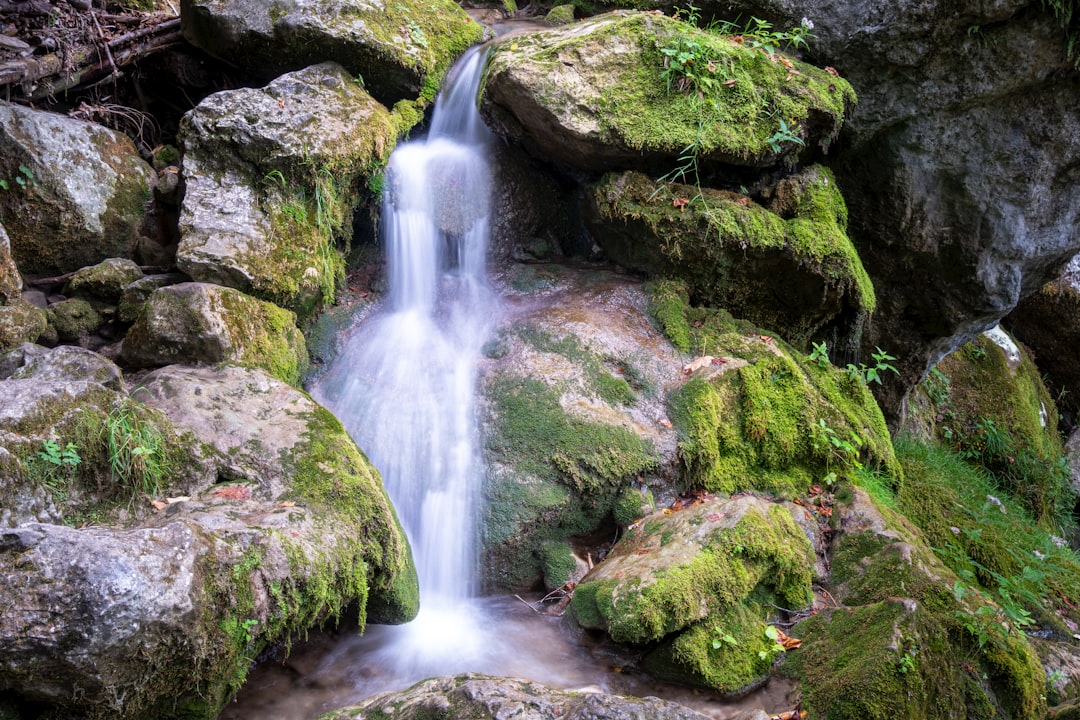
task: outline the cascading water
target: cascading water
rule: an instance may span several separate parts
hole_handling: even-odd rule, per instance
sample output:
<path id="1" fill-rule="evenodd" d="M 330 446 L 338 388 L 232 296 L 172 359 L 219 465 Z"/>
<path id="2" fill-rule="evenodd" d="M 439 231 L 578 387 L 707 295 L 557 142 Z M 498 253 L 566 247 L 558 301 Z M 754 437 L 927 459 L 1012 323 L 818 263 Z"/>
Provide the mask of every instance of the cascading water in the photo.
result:
<path id="1" fill-rule="evenodd" d="M 380 646 L 372 659 L 405 678 L 418 678 L 447 671 L 447 660 L 466 661 L 477 636 L 472 600 L 476 575 L 475 513 L 479 502 L 480 472 L 474 414 L 476 358 L 498 315 L 498 298 L 487 286 L 485 272 L 490 186 L 486 154 L 491 135 L 477 113 L 476 100 L 484 53 L 476 47 L 454 68 L 445 90 L 438 99 L 428 138 L 401 145 L 389 160 L 383 212 L 390 289 L 383 314 L 367 323 L 343 348 L 341 358 L 316 387 L 314 395 L 336 413 L 378 469 L 410 539 L 417 564 L 422 599 L 419 618 L 402 628 L 371 628 Z"/>

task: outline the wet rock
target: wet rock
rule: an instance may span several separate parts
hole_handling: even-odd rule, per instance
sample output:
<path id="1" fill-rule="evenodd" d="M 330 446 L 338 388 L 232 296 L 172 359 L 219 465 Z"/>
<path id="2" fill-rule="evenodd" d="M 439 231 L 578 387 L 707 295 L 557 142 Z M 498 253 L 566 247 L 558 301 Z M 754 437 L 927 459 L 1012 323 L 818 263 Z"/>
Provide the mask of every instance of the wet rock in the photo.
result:
<path id="1" fill-rule="evenodd" d="M 180 214 L 180 239 L 176 265 L 193 279 L 233 287 L 292 309 L 306 319 L 324 300 L 332 299 L 345 269 L 338 245 L 347 246 L 352 230 L 352 215 L 363 180 L 385 162 L 397 139 L 397 119 L 373 98 L 337 64 L 324 63 L 278 77 L 264 88 L 226 91 L 209 96 L 183 118 L 180 135 L 184 148 L 183 172 L 187 186 Z"/>
<path id="2" fill-rule="evenodd" d="M 358 77 L 386 105 L 425 94 L 430 101 L 455 57 L 483 37 L 483 29 L 450 0 L 419 3 L 409 0 L 352 5 L 334 0 L 289 0 L 276 4 L 272 10 L 249 0 L 185 0 L 180 4 L 183 33 L 190 43 L 215 56 L 268 78 L 324 61 L 332 61 L 345 67 L 348 77 Z"/>
<path id="3" fill-rule="evenodd" d="M 261 367 L 286 382 L 296 385 L 306 370 L 308 361 L 303 336 L 296 326 L 295 315 L 272 304 L 253 298 L 233 289 L 205 283 L 182 283 L 161 288 L 153 292 L 124 340 L 122 358 L 133 367 L 152 367 L 177 363 L 188 364 L 232 362 Z"/>
<path id="4" fill-rule="evenodd" d="M 350 718 L 375 720 L 388 714 L 399 720 L 419 720 L 430 717 L 469 718 L 480 720 L 513 717 L 522 720 L 628 720 L 647 717 L 651 720 L 703 720 L 706 716 L 678 704 L 651 697 L 645 698 L 624 697 L 597 692 L 572 692 L 555 690 L 531 681 L 511 678 L 501 678 L 469 673 L 461 675 L 425 680 L 404 691 L 379 694 L 357 705 L 326 714 L 320 720 L 343 720 Z"/>
<path id="5" fill-rule="evenodd" d="M 6 180 L 10 188 L 0 193 L 0 207 L 11 243 L 11 253 L 23 276 L 47 276 L 63 274 L 111 258 L 131 257 L 138 235 L 144 231 L 143 223 L 155 176 L 127 137 L 102 126 L 12 104 L 0 102 L 0 177 Z"/>
<path id="6" fill-rule="evenodd" d="M 481 110 L 488 124 L 499 134 L 520 143 L 536 156 L 572 168 L 593 172 L 634 169 L 661 174 L 671 171 L 690 144 L 696 147 L 698 161 L 707 166 L 769 167 L 786 158 L 793 162 L 817 146 L 828 146 L 838 133 L 846 111 L 855 98 L 846 81 L 798 61 L 790 69 L 760 52 L 658 14 L 607 14 L 561 28 L 507 38 L 493 44 L 485 76 Z M 662 48 L 676 45 L 687 37 L 707 47 L 721 78 L 705 95 L 718 101 L 716 121 L 702 129 L 700 116 L 687 94 L 700 90 L 669 91 L 661 74 L 665 66 Z M 767 141 L 779 127 L 773 115 L 759 112 L 763 104 L 774 107 L 800 142 L 779 143 Z M 723 86 L 730 76 L 733 86 Z"/>

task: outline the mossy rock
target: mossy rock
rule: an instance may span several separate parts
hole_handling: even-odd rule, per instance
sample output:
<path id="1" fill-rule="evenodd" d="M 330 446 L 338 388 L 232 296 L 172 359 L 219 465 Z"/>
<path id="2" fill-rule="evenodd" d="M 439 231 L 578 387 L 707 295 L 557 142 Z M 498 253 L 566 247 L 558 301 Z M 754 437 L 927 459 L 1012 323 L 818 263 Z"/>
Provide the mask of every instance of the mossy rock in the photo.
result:
<path id="1" fill-rule="evenodd" d="M 296 326 L 296 318 L 293 313 L 230 288 L 201 283 L 182 283 L 158 289 L 150 296 L 124 341 L 122 355 L 125 361 L 136 367 L 150 367 L 179 363 L 189 364 L 231 362 L 264 369 L 285 382 L 296 385 L 307 369 L 308 361 L 303 335 Z"/>
<path id="2" fill-rule="evenodd" d="M 721 308 L 781 335 L 795 346 L 807 349 L 810 341 L 838 331 L 846 333 L 866 322 L 877 304 L 872 284 L 847 234 L 847 209 L 830 171 L 817 165 L 782 183 L 779 198 L 766 208 L 743 194 L 653 181 L 639 173 L 608 174 L 586 191 L 586 217 L 594 236 L 610 258 L 625 267 L 655 277 L 667 276 L 684 280 L 693 303 Z"/>
<path id="3" fill-rule="evenodd" d="M 566 25 L 574 22 L 575 18 L 575 7 L 572 3 L 571 4 L 557 5 L 551 8 L 545 16 L 545 21 L 552 25 Z"/>
<path id="4" fill-rule="evenodd" d="M 70 278 L 64 288 L 64 293 L 71 297 L 88 298 L 116 305 L 125 287 L 143 277 L 142 271 L 134 261 L 124 258 L 112 258 L 93 266 L 80 269 Z"/>
<path id="5" fill-rule="evenodd" d="M 943 359 L 922 383 L 909 404 L 912 409 L 905 431 L 961 450 L 974 463 L 989 471 L 1003 488 L 1022 500 L 1037 521 L 1048 527 L 1068 525 L 1076 498 L 1070 486 L 1062 439 L 1058 427 L 1058 411 L 1039 370 L 1026 350 L 998 327 L 977 338 Z"/>
<path id="6" fill-rule="evenodd" d="M 0 305 L 0 353 L 17 347 L 21 344 L 27 342 L 35 342 L 46 330 L 48 326 L 48 317 L 46 311 L 36 307 L 19 297 L 10 304 Z"/>
<path id="7" fill-rule="evenodd" d="M 736 328 L 746 327 L 714 313 L 694 331 L 705 330 L 710 353 L 718 353 L 720 365 L 699 369 L 669 397 L 671 416 L 679 432 L 679 455 L 683 462 L 685 484 L 717 492 L 756 490 L 791 495 L 801 494 L 814 482 L 829 481 L 852 473 L 858 465 L 869 464 L 897 477 L 900 473 L 884 419 L 866 384 L 829 365 L 821 366 L 771 336 L 738 332 Z M 682 323 L 691 308 L 683 304 Z"/>
<path id="8" fill-rule="evenodd" d="M 451 0 L 428 0 L 422 3 L 412 0 L 364 5 L 329 4 L 310 0 L 278 0 L 270 5 L 249 0 L 185 0 L 181 4 L 182 29 L 189 42 L 215 56 L 269 78 L 328 60 L 344 66 L 351 77 L 357 77 L 385 105 L 422 96 L 432 102 L 448 68 L 461 53 L 484 38 L 484 30 Z"/>
<path id="9" fill-rule="evenodd" d="M 592 172 L 631 167 L 659 175 L 672 170 L 687 147 L 694 147 L 703 166 L 765 167 L 801 157 L 813 147 L 827 147 L 838 133 L 845 114 L 854 102 L 854 92 L 846 81 L 805 63 L 784 58 L 794 71 L 764 52 L 660 14 L 615 12 L 556 29 L 504 39 L 493 44 L 485 73 L 481 110 L 495 132 L 523 143 L 533 154 L 575 168 Z M 717 69 L 709 74 L 709 85 L 685 90 L 664 80 L 666 51 L 685 48 L 692 44 Z M 800 143 L 778 144 L 773 138 L 780 129 L 781 118 Z"/>
<path id="10" fill-rule="evenodd" d="M 1045 714 L 1045 675 L 1024 633 L 1001 623 L 1000 609 L 980 594 L 957 591 L 957 578 L 936 557 L 917 530 L 893 512 L 876 505 L 862 489 L 855 489 L 833 512 L 833 524 L 842 530 L 835 544 L 829 590 L 835 606 L 795 626 L 790 632 L 802 640 L 802 648 L 788 655 L 782 668 L 800 680 L 805 708 L 816 717 L 844 720 L 967 718 L 995 717 L 1034 720 Z"/>
<path id="11" fill-rule="evenodd" d="M 94 333 L 104 325 L 105 320 L 89 301 L 79 298 L 71 298 L 53 304 L 46 311 L 49 323 L 56 330 L 59 341 L 67 343 L 78 343 Z"/>

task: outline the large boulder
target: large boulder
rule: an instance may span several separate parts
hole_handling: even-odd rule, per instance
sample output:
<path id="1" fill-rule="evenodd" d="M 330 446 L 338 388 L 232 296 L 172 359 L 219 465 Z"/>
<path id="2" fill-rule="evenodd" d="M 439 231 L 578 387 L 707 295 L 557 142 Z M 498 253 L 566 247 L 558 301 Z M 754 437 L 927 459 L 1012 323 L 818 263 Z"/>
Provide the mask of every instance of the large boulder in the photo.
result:
<path id="1" fill-rule="evenodd" d="M 1024 297 L 1038 290 L 1080 247 L 1080 183 L 1076 182 L 1080 143 L 1080 86 L 1075 66 L 1077 30 L 1073 3 L 1006 0 L 980 3 L 805 0 L 726 0 L 702 5 L 703 19 L 762 17 L 781 29 L 799 25 L 807 17 L 814 25 L 809 52 L 816 63 L 835 66 L 859 93 L 859 103 L 846 127 L 850 132 L 833 166 L 851 212 L 851 235 L 878 292 L 879 312 L 864 338 L 864 349 L 889 345 L 899 358 L 901 381 L 879 389 L 887 417 L 900 418 L 904 396 L 942 357 L 998 322 Z"/>
<path id="2" fill-rule="evenodd" d="M 423 94 L 431 101 L 454 58 L 483 37 L 483 29 L 451 0 L 432 0 L 422 3 L 411 0 L 377 0 L 361 3 L 350 3 L 339 0 L 285 0 L 270 7 L 251 0 L 183 0 L 180 7 L 183 33 L 189 42 L 217 57 L 268 78 L 324 61 L 336 61 L 386 105 Z"/>
<path id="3" fill-rule="evenodd" d="M 9 698 L 79 717 L 216 718 L 224 701 L 240 686 L 253 659 L 268 643 L 283 642 L 321 621 L 404 622 L 417 612 L 416 578 L 403 534 L 376 473 L 334 418 L 305 395 L 259 370 L 168 367 L 146 377 L 131 398 L 93 381 L 56 381 L 27 366 L 24 378 L 2 381 L 6 525 L 16 525 L 0 534 L 0 594 L 7 609 L 0 623 L 0 688 Z M 125 461 L 155 468 L 152 487 Z M 7 517 L 10 506 L 24 513 L 22 517 Z"/>
<path id="4" fill-rule="evenodd" d="M 586 216 L 591 233 L 612 260 L 627 268 L 656 277 L 672 276 L 686 279 L 693 303 L 723 308 L 774 332 L 795 345 L 808 350 L 811 339 L 834 338 L 860 332 L 875 307 L 874 289 L 847 235 L 847 209 L 831 172 L 816 165 L 780 182 L 770 193 L 773 200 L 765 207 L 742 194 L 667 183 L 656 183 L 640 173 L 609 174 L 586 190 Z"/>
<path id="5" fill-rule="evenodd" d="M 8 303 L 0 304 L 0 352 L 12 349 L 25 342 L 35 342 L 46 330 L 48 326 L 48 319 L 45 311 L 33 305 L 19 296 Z"/>
<path id="6" fill-rule="evenodd" d="M 537 156 L 572 168 L 595 172 L 618 169 L 637 169 L 662 175 L 682 163 L 690 147 L 700 165 L 762 168 L 799 160 L 830 146 L 855 98 L 847 82 L 818 68 L 752 48 L 661 15 L 645 13 L 613 13 L 557 29 L 506 38 L 493 44 L 485 75 L 481 111 L 495 132 L 519 142 Z M 708 79 L 683 88 L 682 75 L 664 78 L 673 62 L 668 52 L 687 51 L 700 66 L 691 71 Z"/>
<path id="7" fill-rule="evenodd" d="M 309 365 L 303 335 L 296 326 L 296 318 L 293 313 L 234 289 L 205 283 L 182 283 L 157 289 L 145 303 L 124 340 L 122 354 L 124 361 L 135 367 L 150 367 L 181 363 L 189 364 L 231 362 L 262 368 L 287 383 L 297 385 Z"/>
<path id="8" fill-rule="evenodd" d="M 225 91 L 209 96 L 184 117 L 180 131 L 186 192 L 181 209 L 177 266 L 196 280 L 231 286 L 295 310 L 306 319 L 322 301 L 332 301 L 345 268 L 341 253 L 351 237 L 353 208 L 366 177 L 384 164 L 397 139 L 400 118 L 370 97 L 361 84 L 337 64 L 325 63 L 280 76 L 263 88 Z"/>
<path id="9" fill-rule="evenodd" d="M 813 557 L 810 543 L 787 508 L 751 495 L 728 499 L 712 499 L 686 509 L 649 515 L 633 526 L 606 558 L 576 586 L 571 606 L 577 622 L 587 628 L 604 630 L 614 641 L 649 647 L 643 666 L 656 676 L 736 694 L 766 679 L 779 650 L 773 638 L 766 634 L 766 621 L 774 614 L 771 605 L 797 610 L 810 605 Z"/>
<path id="10" fill-rule="evenodd" d="M 340 709 L 322 716 L 319 720 L 374 720 L 390 716 L 398 720 L 427 720 L 434 718 L 484 720 L 512 717 L 518 720 L 591 720 L 598 717 L 607 720 L 636 720 L 642 718 L 653 720 L 705 720 L 706 716 L 683 706 L 653 697 L 643 698 L 626 697 L 599 692 L 571 692 L 553 689 L 531 681 L 513 678 L 501 678 L 470 673 L 462 675 L 427 679 L 403 691 L 382 693 L 353 706 Z"/>
<path id="11" fill-rule="evenodd" d="M 12 255 L 22 275 L 36 277 L 62 274 L 114 257 L 132 257 L 144 223 L 147 203 L 151 200 L 156 174 L 140 157 L 130 139 L 103 126 L 0 101 L 0 176 L 9 188 L 0 192 L 0 213 L 10 237 Z"/>

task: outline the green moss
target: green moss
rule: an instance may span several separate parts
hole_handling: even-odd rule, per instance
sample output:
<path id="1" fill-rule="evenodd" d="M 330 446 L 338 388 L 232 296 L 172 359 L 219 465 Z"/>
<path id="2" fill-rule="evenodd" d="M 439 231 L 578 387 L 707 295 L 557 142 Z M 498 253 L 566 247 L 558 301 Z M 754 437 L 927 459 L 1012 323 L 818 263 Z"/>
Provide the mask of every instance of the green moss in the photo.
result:
<path id="1" fill-rule="evenodd" d="M 603 224 L 598 240 L 618 263 L 653 276 L 661 275 L 685 280 L 686 299 L 711 307 L 719 307 L 778 332 L 798 347 L 806 347 L 810 339 L 831 323 L 850 314 L 865 321 L 877 306 L 873 286 L 846 232 L 847 210 L 830 171 L 817 165 L 780 184 L 771 210 L 740 194 L 669 183 L 658 183 L 639 173 L 608 174 L 589 190 L 588 201 Z M 688 331 L 678 321 L 678 293 L 673 287 L 661 285 L 654 290 L 654 311 L 663 315 L 659 320 L 679 349 L 688 350 Z"/>
<path id="2" fill-rule="evenodd" d="M 848 83 L 815 67 L 796 62 L 799 74 L 790 76 L 786 68 L 762 52 L 662 15 L 629 13 L 619 16 L 606 15 L 574 26 L 575 32 L 561 36 L 552 31 L 493 46 L 486 78 L 515 65 L 576 64 L 579 57 L 596 55 L 592 45 L 626 46 L 629 39 L 640 47 L 640 58 L 628 63 L 625 55 L 611 54 L 609 65 L 589 69 L 603 74 L 596 114 L 601 140 L 630 147 L 645 153 L 676 153 L 693 144 L 701 155 L 730 163 L 756 164 L 760 158 L 774 156 L 769 141 L 783 118 L 791 126 L 802 125 L 812 118 L 838 133 L 841 120 L 855 95 Z M 661 50 L 690 42 L 698 43 L 714 62 L 716 83 L 702 97 L 669 89 L 662 76 L 666 58 Z M 541 90 L 560 95 L 558 87 Z"/>
<path id="3" fill-rule="evenodd" d="M 626 527 L 638 519 L 654 511 L 655 503 L 651 491 L 647 490 L 643 491 L 627 487 L 616 498 L 612 513 L 614 519 L 619 526 Z"/>
<path id="4" fill-rule="evenodd" d="M 232 356 L 227 359 L 242 365 L 261 368 L 290 385 L 297 386 L 308 369 L 308 358 L 303 335 L 296 326 L 296 317 L 294 313 L 230 289 L 223 289 L 216 294 L 224 311 L 222 315 L 226 320 L 229 334 L 234 343 Z"/>
<path id="5" fill-rule="evenodd" d="M 570 580 L 572 573 L 577 569 L 577 562 L 569 544 L 565 542 L 547 542 L 541 548 L 542 559 L 544 570 L 544 579 L 545 587 L 552 589 L 561 587 Z"/>
<path id="6" fill-rule="evenodd" d="M 67 343 L 75 343 L 95 332 L 104 324 L 104 320 L 89 302 L 80 298 L 70 298 L 51 305 L 46 311 L 49 324 L 55 328 L 60 341 Z"/>
<path id="7" fill-rule="evenodd" d="M 654 677 L 675 682 L 690 683 L 725 693 L 738 694 L 746 688 L 767 678 L 780 646 L 765 634 L 765 621 L 768 614 L 757 602 L 740 603 L 713 614 L 648 654 L 643 661 L 643 668 Z"/>
<path id="8" fill-rule="evenodd" d="M 565 4 L 552 7 L 545 17 L 545 21 L 552 25 L 563 25 L 573 23 L 575 19 L 575 9 L 573 4 Z"/>
<path id="9" fill-rule="evenodd" d="M 590 628 L 582 618 L 601 618 L 602 625 L 615 642 L 640 643 L 651 642 L 688 627 L 709 612 L 719 612 L 742 601 L 760 584 L 767 586 L 790 608 L 804 607 L 810 600 L 809 542 L 785 509 L 772 508 L 767 517 L 749 509 L 735 526 L 716 532 L 702 549 L 685 564 L 656 570 L 652 582 L 640 586 L 630 582 L 595 581 L 583 583 L 576 588 L 572 603 L 579 622 Z M 591 584 L 599 587 L 585 591 Z"/>
<path id="10" fill-rule="evenodd" d="M 896 476 L 899 472 L 883 417 L 864 383 L 850 381 L 836 368 L 821 368 L 772 338 L 765 340 L 755 335 L 754 341 L 761 349 L 740 354 L 751 361 L 710 379 L 692 378 L 669 397 L 670 414 L 679 432 L 679 455 L 684 464 L 686 484 L 724 493 L 753 489 L 788 494 L 800 494 L 831 471 L 840 474 L 853 472 L 855 460 L 883 467 Z M 748 338 L 726 334 L 714 337 L 717 348 L 708 351 L 737 350 Z M 839 452 L 831 438 L 850 443 L 857 457 Z"/>

